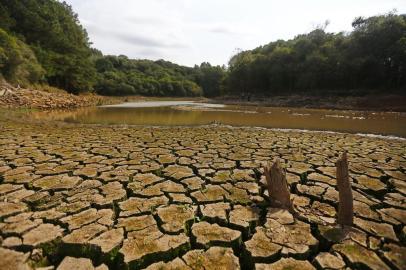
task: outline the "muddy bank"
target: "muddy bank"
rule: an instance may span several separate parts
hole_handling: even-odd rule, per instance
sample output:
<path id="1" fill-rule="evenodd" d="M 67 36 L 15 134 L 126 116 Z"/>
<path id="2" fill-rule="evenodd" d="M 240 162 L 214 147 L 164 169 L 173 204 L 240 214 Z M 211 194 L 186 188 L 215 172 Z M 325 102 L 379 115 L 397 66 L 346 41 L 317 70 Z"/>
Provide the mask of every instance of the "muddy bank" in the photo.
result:
<path id="1" fill-rule="evenodd" d="M 167 100 L 174 101 L 190 100 L 198 102 L 219 103 L 229 105 L 241 105 L 258 106 L 281 107 L 311 108 L 326 109 L 351 110 L 378 111 L 385 111 L 406 112 L 406 96 L 394 95 L 388 96 L 341 97 L 300 96 L 276 96 L 271 98 L 251 97 L 249 99 L 236 96 L 226 96 L 209 99 L 202 97 L 151 97 L 139 96 L 109 97 L 92 94 L 73 95 L 61 90 L 48 87 L 44 87 L 44 89 L 33 89 L 17 88 L 3 81 L 0 81 L 0 108 L 28 108 L 43 109 L 47 110 L 52 109 L 72 109 L 82 107 L 117 104 L 127 102 L 150 101 L 163 101 Z"/>
<path id="2" fill-rule="evenodd" d="M 236 96 L 230 96 L 220 97 L 212 99 L 212 102 L 230 105 L 247 105 L 260 106 L 310 108 L 326 109 L 349 110 L 382 111 L 406 112 L 406 96 L 397 95 L 352 97 L 333 97 L 311 96 L 301 96 L 295 95 L 293 96 L 278 96 L 267 98 L 251 97 L 249 101 L 245 98 L 243 99 Z"/>
<path id="3" fill-rule="evenodd" d="M 405 141 L 363 137 L 346 134 L 306 132 L 287 132 L 250 128 L 231 128 L 219 126 L 169 128 L 92 126 L 54 123 L 32 123 L 0 121 L 0 255 L 6 260 L 0 260 L 0 268 L 25 269 L 42 266 L 53 266 L 59 269 L 73 269 L 80 265 L 89 269 L 142 269 L 203 269 L 299 269 L 331 268 L 336 269 L 403 269 L 405 256 L 406 174 Z M 338 198 L 334 163 L 343 149 L 348 151 L 354 203 L 355 222 L 353 230 L 343 240 L 334 228 Z M 286 168 L 294 207 L 298 214 L 295 218 L 285 210 L 270 208 L 262 171 L 263 164 L 278 157 Z"/>

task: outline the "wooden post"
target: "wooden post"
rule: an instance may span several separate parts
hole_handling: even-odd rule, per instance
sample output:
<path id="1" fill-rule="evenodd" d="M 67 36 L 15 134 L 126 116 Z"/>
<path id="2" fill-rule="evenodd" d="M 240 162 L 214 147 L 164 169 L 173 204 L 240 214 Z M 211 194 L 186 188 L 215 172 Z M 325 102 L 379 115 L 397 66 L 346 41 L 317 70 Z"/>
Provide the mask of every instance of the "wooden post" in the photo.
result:
<path id="1" fill-rule="evenodd" d="M 271 205 L 282 208 L 287 209 L 293 213 L 293 208 L 292 203 L 290 197 L 290 193 L 286 177 L 286 173 L 277 159 L 271 167 L 269 163 L 264 169 L 264 173 L 266 178 L 270 200 L 271 200 Z"/>
<path id="2" fill-rule="evenodd" d="M 338 219 L 337 222 L 342 226 L 353 226 L 353 199 L 351 185 L 349 178 L 348 165 L 347 155 L 345 151 L 341 157 L 336 163 L 336 170 L 337 184 L 339 195 Z"/>

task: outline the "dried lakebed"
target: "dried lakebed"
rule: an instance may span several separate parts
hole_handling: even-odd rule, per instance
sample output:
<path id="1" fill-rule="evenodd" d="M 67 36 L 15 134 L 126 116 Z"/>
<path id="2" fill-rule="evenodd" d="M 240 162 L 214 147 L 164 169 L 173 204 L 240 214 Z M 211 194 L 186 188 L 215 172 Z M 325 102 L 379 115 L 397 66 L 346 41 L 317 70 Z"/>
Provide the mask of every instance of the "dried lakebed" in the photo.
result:
<path id="1" fill-rule="evenodd" d="M 364 137 L 349 134 L 285 132 L 262 129 L 213 126 L 188 128 L 109 127 L 49 124 L 31 124 L 2 121 L 0 128 L 0 269 L 26 269 L 50 266 L 59 269 L 297 269 L 329 268 L 334 269 L 405 269 L 406 205 L 406 141 Z M 354 227 L 342 240 L 340 233 L 334 229 L 338 197 L 336 187 L 334 163 L 343 150 L 347 150 L 350 163 L 355 213 Z M 295 218 L 286 211 L 269 207 L 262 166 L 276 157 L 280 158 L 286 168 L 294 206 L 299 215 Z"/>

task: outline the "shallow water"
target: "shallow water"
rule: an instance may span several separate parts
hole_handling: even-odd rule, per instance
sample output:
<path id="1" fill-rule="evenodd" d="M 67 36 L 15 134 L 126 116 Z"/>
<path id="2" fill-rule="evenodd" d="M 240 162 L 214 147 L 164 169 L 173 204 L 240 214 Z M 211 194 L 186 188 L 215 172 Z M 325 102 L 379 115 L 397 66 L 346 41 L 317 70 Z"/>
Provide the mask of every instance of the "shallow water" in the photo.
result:
<path id="1" fill-rule="evenodd" d="M 61 120 L 67 122 L 90 124 L 115 124 L 138 125 L 167 126 L 190 125 L 203 125 L 215 123 L 236 126 L 246 126 L 289 129 L 296 129 L 330 131 L 355 133 L 389 135 L 406 137 L 406 113 L 380 112 L 346 111 L 296 108 L 283 108 L 251 106 L 227 106 L 219 104 L 208 104 L 189 101 L 158 101 L 156 102 L 138 102 L 91 108 L 83 108 L 73 111 L 64 111 L 42 112 L 33 113 L 32 117 L 39 119 Z"/>

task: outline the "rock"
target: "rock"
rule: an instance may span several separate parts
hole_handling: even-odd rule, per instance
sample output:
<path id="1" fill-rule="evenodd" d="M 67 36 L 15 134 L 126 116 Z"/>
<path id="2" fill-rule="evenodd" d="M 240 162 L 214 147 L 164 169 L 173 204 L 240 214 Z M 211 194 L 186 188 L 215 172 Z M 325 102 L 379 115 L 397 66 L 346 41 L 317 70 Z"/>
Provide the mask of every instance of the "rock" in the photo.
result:
<path id="1" fill-rule="evenodd" d="M 18 247 L 22 245 L 22 241 L 19 237 L 11 236 L 12 237 L 5 238 L 1 244 L 3 247 L 8 248 L 14 248 Z"/>
<path id="2" fill-rule="evenodd" d="M 62 241 L 67 244 L 85 244 L 90 240 L 107 229 L 106 227 L 96 223 L 94 223 L 84 226 L 79 229 L 73 231 L 62 238 Z"/>
<path id="3" fill-rule="evenodd" d="M 215 177 L 210 178 L 210 182 L 214 184 L 218 184 L 225 183 L 228 181 L 231 181 L 231 175 L 230 171 L 226 170 L 220 170 L 222 171 L 217 171 L 214 176 Z"/>
<path id="4" fill-rule="evenodd" d="M 342 258 L 336 255 L 334 255 L 330 253 L 324 252 L 322 252 L 318 254 L 314 260 L 314 263 L 321 269 L 342 269 L 345 267 L 345 263 Z"/>
<path id="5" fill-rule="evenodd" d="M 378 237 L 382 237 L 396 241 L 398 241 L 398 238 L 397 238 L 392 226 L 388 224 L 384 223 L 380 223 L 369 221 L 363 219 L 357 218 L 354 219 L 354 224 L 358 227 L 365 231 L 374 235 Z"/>
<path id="6" fill-rule="evenodd" d="M 169 206 L 159 207 L 157 210 L 157 214 L 159 218 L 162 222 L 162 228 L 166 233 L 173 234 L 177 234 L 181 232 L 187 232 L 194 220 L 195 216 L 197 213 L 197 207 L 189 205 L 171 205 Z"/>
<path id="7" fill-rule="evenodd" d="M 378 210 L 381 214 L 383 213 L 400 222 L 403 224 L 406 224 L 406 210 L 399 209 L 395 208 L 386 208 Z"/>
<path id="8" fill-rule="evenodd" d="M 335 243 L 339 243 L 346 239 L 350 239 L 365 247 L 367 247 L 367 234 L 362 231 L 356 228 L 349 228 L 347 227 L 343 229 L 339 226 L 334 227 L 329 225 L 328 226 L 320 225 L 318 227 L 318 231 L 324 245 L 330 245 Z"/>
<path id="9" fill-rule="evenodd" d="M 35 247 L 39 246 L 41 244 L 50 242 L 55 240 L 58 238 L 62 237 L 63 233 L 64 230 L 59 226 L 58 226 L 51 224 L 41 224 L 41 225 L 34 229 L 23 235 L 23 241 L 24 245 L 27 245 Z"/>
<path id="10" fill-rule="evenodd" d="M 246 265 L 252 265 L 255 263 L 269 263 L 275 261 L 280 255 L 283 246 L 274 243 L 267 237 L 265 228 L 258 227 L 255 233 L 252 238 L 244 243 L 245 249 L 244 257 L 243 257 L 246 261 Z"/>
<path id="11" fill-rule="evenodd" d="M 140 173 L 134 176 L 132 180 L 132 183 L 139 183 L 139 185 L 143 186 L 147 186 L 160 182 L 162 182 L 164 179 L 155 175 L 156 174 L 148 173 L 144 174 Z M 130 182 L 129 185 L 131 184 Z"/>
<path id="12" fill-rule="evenodd" d="M 285 269 L 294 270 L 315 270 L 315 269 L 308 261 L 304 261 L 298 260 L 291 258 L 283 258 L 278 261 L 274 263 L 270 264 L 256 264 L 255 267 L 256 270 L 287 270 Z"/>
<path id="13" fill-rule="evenodd" d="M 322 174 L 316 173 L 313 172 L 306 176 L 308 181 L 313 181 L 320 182 L 328 184 L 332 186 L 336 186 L 336 182 L 335 177 L 330 177 Z"/>
<path id="14" fill-rule="evenodd" d="M 175 178 L 173 179 L 180 180 L 186 178 L 195 176 L 193 172 L 189 167 L 175 165 L 171 165 L 164 169 L 164 175 L 168 177 Z"/>
<path id="15" fill-rule="evenodd" d="M 279 208 L 268 208 L 267 214 L 266 217 L 267 220 L 274 220 L 281 224 L 286 225 L 295 223 L 294 222 L 294 218 L 293 216 L 288 210 Z"/>
<path id="16" fill-rule="evenodd" d="M 90 202 L 84 201 L 77 201 L 70 203 L 71 202 L 66 203 L 62 202 L 61 203 L 58 207 L 54 208 L 57 212 L 61 212 L 67 215 L 76 214 L 87 209 L 91 206 Z"/>
<path id="17" fill-rule="evenodd" d="M 103 209 L 97 210 L 93 208 L 86 210 L 77 214 L 65 217 L 66 218 L 61 219 L 61 221 L 67 224 L 69 224 L 69 229 L 72 230 L 82 227 L 82 226 L 90 223 L 95 222 L 100 223 L 98 224 L 109 226 L 113 224 L 113 220 L 114 212 L 110 209 Z"/>
<path id="18" fill-rule="evenodd" d="M 228 223 L 228 219 L 227 217 L 229 212 L 231 208 L 229 203 L 214 203 L 216 204 L 211 204 L 201 205 L 200 207 L 203 216 L 203 220 L 207 220 L 211 223 L 217 223 L 226 225 Z"/>
<path id="19" fill-rule="evenodd" d="M 235 187 L 246 190 L 250 195 L 259 195 L 260 191 L 260 188 L 257 183 L 253 182 L 239 182 L 235 184 Z"/>
<path id="20" fill-rule="evenodd" d="M 0 186 L 0 195 L 2 196 L 7 194 L 24 188 L 24 186 L 22 185 L 5 184 L 3 184 L 1 185 Z"/>
<path id="21" fill-rule="evenodd" d="M 346 240 L 341 244 L 337 244 L 333 245 L 332 249 L 339 253 L 347 259 L 351 265 L 349 265 L 353 267 L 357 266 L 362 267 L 367 267 L 370 269 L 390 269 L 374 252 L 350 240 Z"/>
<path id="22" fill-rule="evenodd" d="M 115 202 L 121 201 L 125 199 L 127 195 L 125 190 L 120 182 L 110 182 L 100 187 L 101 195 L 103 195 L 103 198 L 98 198 L 94 200 L 95 203 L 100 206 L 105 206 L 110 205 Z"/>
<path id="23" fill-rule="evenodd" d="M 33 186 L 42 190 L 51 190 L 56 191 L 68 189 L 71 189 L 77 185 L 81 179 L 80 177 L 74 176 L 76 177 L 71 177 L 66 174 L 61 175 L 47 176 L 34 181 Z"/>
<path id="24" fill-rule="evenodd" d="M 191 198 L 184 194 L 180 193 L 170 193 L 168 194 L 172 201 L 172 203 L 179 204 L 192 204 L 193 202 Z"/>
<path id="25" fill-rule="evenodd" d="M 404 181 L 406 181 L 406 174 L 401 172 L 402 171 L 385 171 L 385 173 L 393 178 L 398 179 Z"/>
<path id="26" fill-rule="evenodd" d="M 406 262 L 406 247 L 397 245 L 395 244 L 390 243 L 384 245 L 383 250 L 384 250 L 383 255 L 387 260 L 393 268 L 398 269 L 400 270 L 405 268 Z"/>
<path id="27" fill-rule="evenodd" d="M 141 216 L 123 218 L 119 218 L 118 220 L 117 227 L 123 227 L 127 232 L 134 231 L 138 231 L 152 226 L 156 226 L 156 222 L 152 215 L 145 215 Z"/>
<path id="28" fill-rule="evenodd" d="M 317 185 L 311 186 L 313 185 L 306 185 L 298 184 L 297 187 L 298 193 L 301 195 L 310 197 L 316 199 L 318 199 L 322 197 L 323 193 L 325 193 L 325 188 Z M 337 197 L 338 199 L 338 196 Z"/>
<path id="29" fill-rule="evenodd" d="M 98 171 L 97 168 L 86 166 L 84 167 L 74 171 L 73 174 L 73 175 L 78 176 L 80 176 L 88 178 L 93 178 L 97 176 L 98 175 Z"/>
<path id="30" fill-rule="evenodd" d="M 193 191 L 195 191 L 201 189 L 204 182 L 201 178 L 197 177 L 190 177 L 192 178 L 183 179 L 181 182 L 185 185 L 186 185 L 188 190 Z"/>
<path id="31" fill-rule="evenodd" d="M 177 256 L 190 248 L 189 239 L 186 235 L 182 234 L 178 235 L 171 235 L 163 234 L 156 228 L 152 229 L 148 228 L 147 229 L 132 232 L 124 241 L 122 247 L 119 251 L 124 258 L 124 263 L 131 268 L 142 268 L 154 262 L 157 262 L 163 259 L 175 258 Z"/>
<path id="32" fill-rule="evenodd" d="M 224 201 L 224 197 L 225 197 L 227 193 L 224 189 L 219 186 L 215 185 L 208 185 L 202 190 L 196 191 L 192 193 L 191 194 L 191 195 L 197 202 L 202 203 L 211 203 L 220 202 Z"/>
<path id="33" fill-rule="evenodd" d="M 181 259 L 179 258 L 177 258 L 173 260 L 168 262 L 160 262 L 152 264 L 146 268 L 144 269 L 147 270 L 176 270 L 180 269 L 185 270 L 191 270 L 193 269 L 188 266 L 187 266 L 185 262 Z"/>
<path id="34" fill-rule="evenodd" d="M 362 175 L 360 176 L 355 178 L 357 181 L 362 187 L 361 188 L 367 191 L 369 191 L 373 193 L 376 193 L 381 194 L 385 192 L 387 188 L 386 185 L 379 180 L 375 178 L 368 177 L 367 175 Z"/>
<path id="35" fill-rule="evenodd" d="M 246 205 L 252 204 L 252 198 L 245 189 L 238 188 L 228 183 L 226 184 L 221 185 L 227 192 L 225 195 L 226 200 L 233 204 L 237 204 Z"/>
<path id="36" fill-rule="evenodd" d="M 97 214 L 97 210 L 93 208 L 89 209 L 74 215 L 71 215 L 61 219 L 63 223 L 69 224 L 69 228 L 70 230 L 74 230 L 83 226 L 84 225 L 94 222 L 99 218 L 99 215 Z"/>
<path id="37" fill-rule="evenodd" d="M 4 177 L 4 181 L 5 183 L 24 184 L 28 184 L 39 178 L 41 176 L 30 174 L 32 173 L 26 173 L 27 172 L 23 173 L 10 175 L 6 174 L 2 177 Z"/>
<path id="38" fill-rule="evenodd" d="M 192 241 L 195 242 L 198 247 L 207 248 L 214 245 L 218 245 L 226 247 L 232 247 L 236 249 L 241 245 L 241 232 L 227 228 L 228 227 L 222 227 L 216 224 L 212 224 L 205 222 L 201 222 L 193 224 L 192 229 L 192 234 L 194 239 L 196 239 Z"/>
<path id="39" fill-rule="evenodd" d="M 166 193 L 172 192 L 179 193 L 185 193 L 186 191 L 183 186 L 183 185 L 167 180 L 169 181 L 162 182 L 148 186 L 149 187 L 134 187 L 134 183 L 130 183 L 128 186 L 133 192 L 135 196 L 142 197 L 153 197 L 162 196 Z"/>
<path id="40" fill-rule="evenodd" d="M 243 232 L 243 236 L 246 240 L 248 237 L 255 228 L 259 222 L 259 216 L 260 209 L 255 207 L 247 206 L 236 205 L 229 215 L 229 222 L 231 227 L 242 231 Z"/>
<path id="41" fill-rule="evenodd" d="M 251 182 L 255 181 L 255 174 L 253 170 L 247 169 L 243 170 L 239 169 L 235 169 L 232 171 L 232 175 L 231 177 L 232 181 L 238 181 Z"/>
<path id="42" fill-rule="evenodd" d="M 151 213 L 155 211 L 158 206 L 168 204 L 169 201 L 167 197 L 163 196 L 158 196 L 160 197 L 153 197 L 148 199 L 132 197 L 125 201 L 119 203 L 119 206 L 121 210 L 120 215 L 121 217 Z"/>
<path id="43" fill-rule="evenodd" d="M 190 269 L 203 270 L 203 269 L 210 270 L 220 269 L 225 270 L 235 270 L 240 269 L 239 261 L 237 257 L 233 253 L 232 249 L 228 248 L 218 247 L 210 247 L 207 251 L 201 250 L 194 250 L 187 252 L 182 258 Z"/>
<path id="44" fill-rule="evenodd" d="M 96 269 L 94 268 L 91 260 L 87 258 L 76 258 L 67 256 L 67 257 L 64 258 L 58 267 L 57 270 L 69 270 L 73 269 L 78 270 L 92 270 Z"/>
<path id="45" fill-rule="evenodd" d="M 368 219 L 372 219 L 378 221 L 380 221 L 380 217 L 378 213 L 371 209 L 371 207 L 365 203 L 357 201 L 354 201 L 354 212 L 356 216 L 362 217 Z"/>
<path id="46" fill-rule="evenodd" d="M 28 208 L 24 203 L 18 202 L 0 202 L 0 218 L 5 218 L 11 215 L 20 213 L 25 211 L 29 209 Z"/>
<path id="47" fill-rule="evenodd" d="M 39 211 L 35 212 L 34 213 L 32 217 L 37 219 L 40 218 L 47 222 L 48 221 L 52 222 L 53 224 L 56 220 L 60 221 L 59 220 L 65 216 L 66 216 L 66 213 L 63 213 L 58 211 L 54 208 L 52 209 L 43 211 Z"/>
<path id="48" fill-rule="evenodd" d="M 271 242 L 279 245 L 283 246 L 281 253 L 287 256 L 294 256 L 300 258 L 305 258 L 310 255 L 311 250 L 315 250 L 318 245 L 318 240 L 311 235 L 310 225 L 297 220 L 294 224 L 285 225 L 278 222 L 272 219 L 268 219 L 265 225 L 266 230 L 265 233 Z"/>
<path id="49" fill-rule="evenodd" d="M 32 268 L 28 266 L 27 260 L 29 256 L 29 254 L 28 253 L 24 254 L 25 253 L 17 252 L 12 250 L 6 249 L 0 247 L 0 269 L 9 270 L 29 270 Z"/>
<path id="50" fill-rule="evenodd" d="M 36 227 L 42 223 L 42 221 L 40 220 L 35 220 L 33 221 L 29 219 L 21 220 L 17 220 L 14 222 L 12 222 L 10 218 L 6 219 L 6 223 L 2 229 L 2 233 L 7 234 L 16 234 L 20 235 L 27 231 Z"/>
<path id="51" fill-rule="evenodd" d="M 101 249 L 102 253 L 107 254 L 118 248 L 120 246 L 124 239 L 124 231 L 121 227 L 120 229 L 113 229 L 105 232 L 90 241 L 89 243 L 98 247 Z"/>

